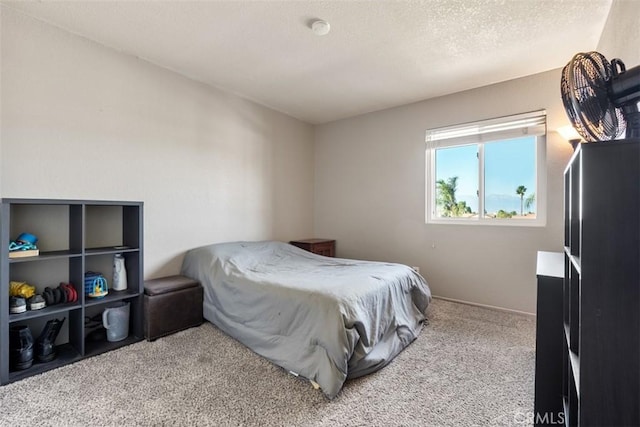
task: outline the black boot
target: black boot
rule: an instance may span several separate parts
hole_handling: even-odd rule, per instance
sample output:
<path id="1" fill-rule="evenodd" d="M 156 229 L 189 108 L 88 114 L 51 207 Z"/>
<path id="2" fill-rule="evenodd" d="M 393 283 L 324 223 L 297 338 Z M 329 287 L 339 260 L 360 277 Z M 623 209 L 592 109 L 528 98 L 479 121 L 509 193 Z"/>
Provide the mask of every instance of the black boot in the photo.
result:
<path id="1" fill-rule="evenodd" d="M 33 348 L 34 341 L 30 329 L 26 326 L 18 326 L 10 326 L 10 364 L 11 370 L 22 370 L 27 369 L 32 366 L 34 353 Z"/>
<path id="2" fill-rule="evenodd" d="M 36 341 L 36 357 L 39 362 L 48 362 L 52 360 L 56 357 L 55 346 L 55 340 L 66 318 L 61 319 L 63 320 L 54 319 L 47 322 L 42 332 Z"/>

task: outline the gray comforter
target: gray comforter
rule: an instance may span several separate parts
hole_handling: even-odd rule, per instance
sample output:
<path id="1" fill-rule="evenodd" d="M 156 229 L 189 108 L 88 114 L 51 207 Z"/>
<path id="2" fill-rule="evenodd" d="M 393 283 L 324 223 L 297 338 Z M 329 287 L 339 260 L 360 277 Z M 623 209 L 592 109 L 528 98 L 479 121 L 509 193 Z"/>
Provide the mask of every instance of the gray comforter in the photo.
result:
<path id="1" fill-rule="evenodd" d="M 336 397 L 345 380 L 374 372 L 387 364 L 420 333 L 425 311 L 431 299 L 429 287 L 423 278 L 406 265 L 332 258 L 316 255 L 283 242 L 236 242 L 211 245 L 191 250 L 185 256 L 181 274 L 201 281 L 204 288 L 204 317 L 254 351 L 287 370 L 316 382 L 328 398 Z"/>

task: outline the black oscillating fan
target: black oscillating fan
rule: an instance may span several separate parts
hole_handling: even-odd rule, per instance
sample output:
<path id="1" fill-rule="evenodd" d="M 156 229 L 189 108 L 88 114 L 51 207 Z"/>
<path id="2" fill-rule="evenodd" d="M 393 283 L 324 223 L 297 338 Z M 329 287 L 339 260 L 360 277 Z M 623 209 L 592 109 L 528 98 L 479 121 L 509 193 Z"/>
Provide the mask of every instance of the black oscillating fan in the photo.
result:
<path id="1" fill-rule="evenodd" d="M 563 69 L 561 81 L 562 100 L 567 113 L 575 129 L 586 141 L 591 142 L 617 139 L 626 131 L 626 138 L 640 138 L 640 113 L 637 106 L 640 101 L 640 65 L 626 70 L 624 63 L 619 59 L 613 59 L 610 64 L 603 55 L 597 52 L 577 53 Z"/>

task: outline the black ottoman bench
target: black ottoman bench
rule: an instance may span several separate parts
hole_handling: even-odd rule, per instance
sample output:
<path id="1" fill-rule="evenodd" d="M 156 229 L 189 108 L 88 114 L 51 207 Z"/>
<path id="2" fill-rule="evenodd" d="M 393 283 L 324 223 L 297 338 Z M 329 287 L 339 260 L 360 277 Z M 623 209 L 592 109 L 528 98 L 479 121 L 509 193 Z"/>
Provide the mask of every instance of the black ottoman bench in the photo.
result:
<path id="1" fill-rule="evenodd" d="M 192 327 L 201 325 L 203 321 L 203 288 L 199 282 L 184 276 L 172 276 L 148 280 L 144 284 L 144 312 L 145 316 L 144 327 L 145 338 L 149 341 Z"/>

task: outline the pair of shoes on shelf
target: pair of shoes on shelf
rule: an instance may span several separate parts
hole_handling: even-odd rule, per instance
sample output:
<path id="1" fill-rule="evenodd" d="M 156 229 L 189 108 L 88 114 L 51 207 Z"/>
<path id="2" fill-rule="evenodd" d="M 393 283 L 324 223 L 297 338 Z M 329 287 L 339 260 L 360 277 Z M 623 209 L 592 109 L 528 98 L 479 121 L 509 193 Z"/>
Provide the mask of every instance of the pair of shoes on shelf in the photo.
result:
<path id="1" fill-rule="evenodd" d="M 62 281 L 58 287 L 45 287 L 42 295 L 48 306 L 59 304 L 70 303 L 78 301 L 78 294 L 77 292 L 71 283 L 63 283 Z"/>
<path id="2" fill-rule="evenodd" d="M 11 370 L 22 370 L 30 368 L 33 363 L 35 352 L 35 357 L 39 362 L 46 363 L 56 358 L 56 354 L 55 341 L 66 318 L 60 319 L 52 319 L 47 322 L 40 335 L 35 342 L 28 326 L 22 325 L 10 326 L 10 366 Z"/>
<path id="3" fill-rule="evenodd" d="M 16 297 L 14 296 L 10 297 L 10 314 L 17 314 L 26 312 L 28 308 L 28 310 L 37 310 L 42 309 L 46 307 L 45 301 L 41 295 L 36 294 L 26 300 L 22 297 Z"/>

